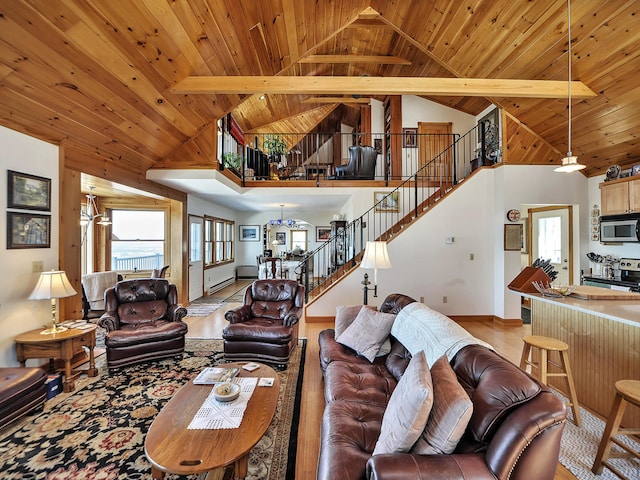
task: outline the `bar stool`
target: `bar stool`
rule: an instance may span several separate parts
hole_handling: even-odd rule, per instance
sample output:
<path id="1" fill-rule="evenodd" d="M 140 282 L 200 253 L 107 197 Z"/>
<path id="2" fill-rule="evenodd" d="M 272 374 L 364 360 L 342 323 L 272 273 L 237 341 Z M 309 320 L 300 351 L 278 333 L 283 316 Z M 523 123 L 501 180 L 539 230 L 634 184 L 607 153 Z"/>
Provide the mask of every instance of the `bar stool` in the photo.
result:
<path id="1" fill-rule="evenodd" d="M 527 365 L 540 370 L 540 381 L 548 386 L 548 377 L 562 377 L 566 378 L 569 391 L 570 402 L 566 404 L 572 408 L 574 422 L 579 428 L 582 424 L 581 417 L 575 386 L 571 372 L 568 354 L 569 345 L 557 339 L 541 336 L 529 335 L 523 337 L 524 345 L 521 359 L 520 368 L 525 371 Z M 532 348 L 537 348 L 540 352 L 540 363 L 530 360 L 530 356 Z M 549 352 L 557 351 L 560 356 L 560 364 L 553 362 L 549 357 Z M 554 373 L 549 373 L 548 369 L 549 365 L 559 368 L 562 372 Z"/>
<path id="2" fill-rule="evenodd" d="M 640 454 L 614 438 L 617 435 L 636 435 L 640 434 L 640 428 L 620 428 L 620 424 L 626 407 L 628 403 L 640 407 L 640 381 L 636 380 L 620 380 L 615 383 L 616 393 L 603 435 L 598 449 L 592 469 L 593 473 L 598 474 L 602 473 L 604 465 L 621 478 L 626 478 L 614 467 L 608 461 L 613 443 L 614 443 L 629 453 L 619 455 L 619 456 L 640 458 Z"/>

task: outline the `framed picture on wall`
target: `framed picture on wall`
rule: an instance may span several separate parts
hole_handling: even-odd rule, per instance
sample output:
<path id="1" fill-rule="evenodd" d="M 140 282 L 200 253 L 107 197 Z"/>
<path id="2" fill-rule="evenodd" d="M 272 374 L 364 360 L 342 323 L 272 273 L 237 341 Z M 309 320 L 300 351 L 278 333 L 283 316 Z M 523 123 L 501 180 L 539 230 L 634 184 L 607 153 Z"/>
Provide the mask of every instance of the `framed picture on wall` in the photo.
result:
<path id="1" fill-rule="evenodd" d="M 239 240 L 242 241 L 255 242 L 260 241 L 259 230 L 259 225 L 239 225 Z"/>
<path id="2" fill-rule="evenodd" d="M 12 208 L 32 210 L 50 211 L 51 207 L 51 179 L 46 178 L 24 173 L 8 170 L 8 194 L 7 207 Z"/>
<path id="3" fill-rule="evenodd" d="M 522 247 L 522 224 L 504 224 L 504 251 L 511 251 L 515 250 L 520 251 Z"/>
<path id="4" fill-rule="evenodd" d="M 324 227 L 316 227 L 316 240 L 317 242 L 324 241 L 328 241 L 331 236 L 331 227 L 327 226 L 322 226 Z"/>
<path id="5" fill-rule="evenodd" d="M 375 212 L 399 212 L 398 196 L 398 192 L 396 191 L 394 192 L 374 192 L 374 196 Z"/>
<path id="6" fill-rule="evenodd" d="M 403 128 L 403 137 L 402 135 L 403 143 L 403 148 L 417 148 L 417 128 Z"/>
<path id="7" fill-rule="evenodd" d="M 51 217 L 48 215 L 29 213 L 7 212 L 7 249 L 47 248 L 50 248 L 50 243 Z"/>
<path id="8" fill-rule="evenodd" d="M 275 238 L 278 243 L 278 245 L 285 245 L 286 243 L 286 232 L 276 232 L 275 234 Z"/>

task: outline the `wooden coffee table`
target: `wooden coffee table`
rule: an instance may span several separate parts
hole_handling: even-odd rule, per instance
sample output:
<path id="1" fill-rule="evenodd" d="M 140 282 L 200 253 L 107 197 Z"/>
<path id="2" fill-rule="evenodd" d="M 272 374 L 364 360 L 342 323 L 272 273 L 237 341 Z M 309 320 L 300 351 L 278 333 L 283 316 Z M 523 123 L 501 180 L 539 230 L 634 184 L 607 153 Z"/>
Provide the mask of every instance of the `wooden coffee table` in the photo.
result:
<path id="1" fill-rule="evenodd" d="M 98 373 L 95 363 L 94 349 L 96 341 L 95 331 L 97 325 L 91 325 L 86 329 L 69 328 L 65 331 L 53 334 L 42 334 L 42 329 L 37 329 L 18 335 L 15 340 L 18 361 L 23 368 L 27 359 L 42 358 L 50 358 L 50 371 L 55 371 L 54 359 L 58 358 L 64 360 L 64 371 L 63 392 L 72 392 L 75 388 L 75 378 L 84 372 L 91 377 L 95 377 Z M 71 362 L 75 353 L 84 346 L 88 347 L 90 358 L 88 369 L 71 369 Z"/>
<path id="2" fill-rule="evenodd" d="M 261 364 L 260 368 L 251 372 L 241 369 L 239 376 L 244 377 L 261 377 L 274 378 L 274 384 L 270 387 L 256 387 L 250 399 L 239 428 L 211 430 L 188 430 L 188 426 L 212 390 L 213 385 L 194 385 L 192 379 L 176 393 L 160 412 L 151 425 L 145 440 L 145 453 L 152 466 L 152 476 L 154 480 L 163 478 L 165 473 L 187 475 L 208 472 L 207 480 L 222 479 L 226 465 L 234 464 L 235 478 L 245 478 L 248 470 L 248 452 L 261 438 L 271 423 L 277 406 L 280 387 L 278 375 L 271 367 Z M 245 362 L 226 364 L 222 366 L 243 366 Z"/>

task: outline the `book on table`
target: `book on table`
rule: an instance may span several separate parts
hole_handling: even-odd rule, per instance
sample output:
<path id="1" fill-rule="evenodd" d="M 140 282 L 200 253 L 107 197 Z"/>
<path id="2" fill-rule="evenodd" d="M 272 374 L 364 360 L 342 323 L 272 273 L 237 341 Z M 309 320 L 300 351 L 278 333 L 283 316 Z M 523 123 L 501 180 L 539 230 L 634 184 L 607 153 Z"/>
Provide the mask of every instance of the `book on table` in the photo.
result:
<path id="1" fill-rule="evenodd" d="M 194 384 L 216 384 L 230 381 L 238 375 L 240 369 L 233 367 L 207 367 L 199 373 L 193 381 Z"/>

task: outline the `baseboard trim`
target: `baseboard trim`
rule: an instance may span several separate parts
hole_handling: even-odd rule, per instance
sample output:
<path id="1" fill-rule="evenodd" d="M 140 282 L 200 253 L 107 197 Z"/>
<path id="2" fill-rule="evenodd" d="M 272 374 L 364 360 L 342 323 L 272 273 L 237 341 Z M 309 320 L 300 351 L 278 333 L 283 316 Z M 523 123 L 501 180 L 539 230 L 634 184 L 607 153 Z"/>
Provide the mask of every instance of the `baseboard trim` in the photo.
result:
<path id="1" fill-rule="evenodd" d="M 218 291 L 222 290 L 222 289 L 235 283 L 235 278 L 231 277 L 208 288 L 207 292 L 207 296 L 209 296 Z"/>

